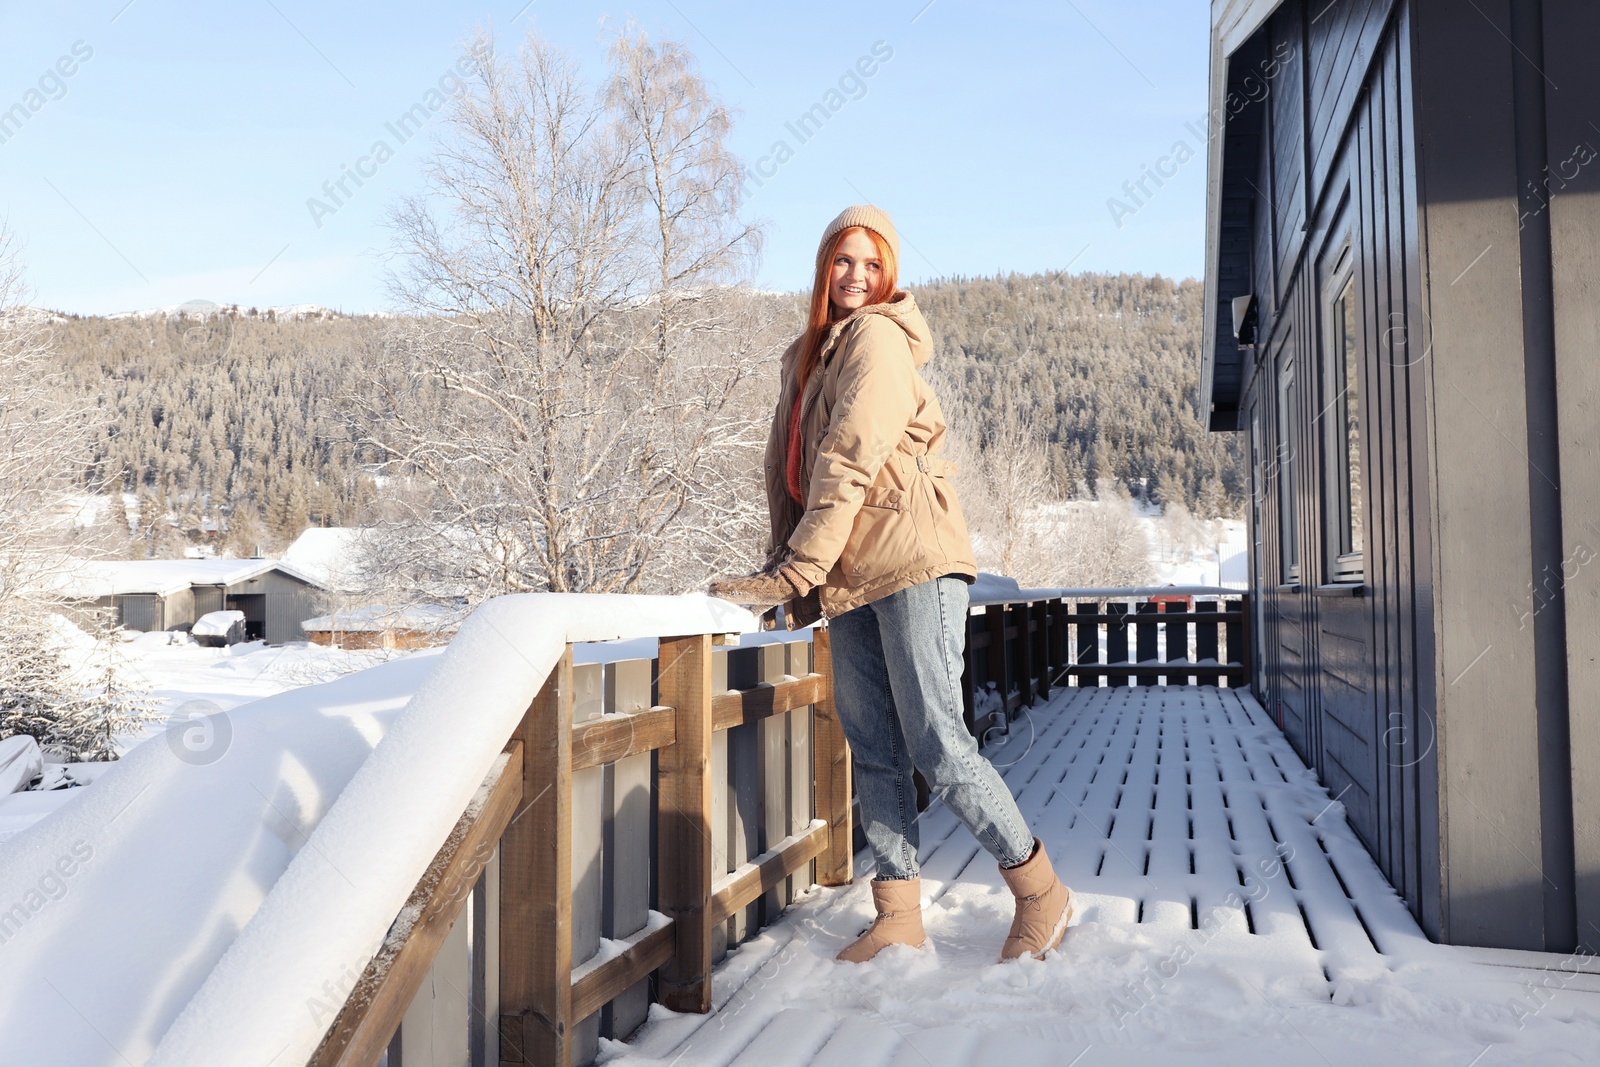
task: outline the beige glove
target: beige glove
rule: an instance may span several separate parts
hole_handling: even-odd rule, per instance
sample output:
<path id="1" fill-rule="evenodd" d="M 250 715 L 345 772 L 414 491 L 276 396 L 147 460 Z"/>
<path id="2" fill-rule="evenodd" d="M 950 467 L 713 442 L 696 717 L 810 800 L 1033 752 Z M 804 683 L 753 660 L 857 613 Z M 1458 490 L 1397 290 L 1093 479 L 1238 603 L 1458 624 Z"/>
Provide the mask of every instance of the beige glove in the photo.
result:
<path id="1" fill-rule="evenodd" d="M 710 595 L 742 605 L 766 607 L 785 603 L 808 593 L 811 587 L 800 579 L 786 563 L 774 573 L 760 572 L 745 577 L 721 580 L 711 583 L 708 589 Z"/>

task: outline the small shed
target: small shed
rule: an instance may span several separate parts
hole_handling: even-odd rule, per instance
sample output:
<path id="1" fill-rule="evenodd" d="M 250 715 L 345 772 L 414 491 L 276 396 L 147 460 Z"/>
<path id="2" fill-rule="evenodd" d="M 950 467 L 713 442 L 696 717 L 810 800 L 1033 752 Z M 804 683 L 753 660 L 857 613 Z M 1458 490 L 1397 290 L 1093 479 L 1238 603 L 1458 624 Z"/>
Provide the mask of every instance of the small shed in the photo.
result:
<path id="1" fill-rule="evenodd" d="M 283 561 L 264 559 L 175 559 L 167 560 L 95 561 L 81 563 L 63 581 L 62 594 L 85 611 L 112 609 L 116 622 L 127 629 L 140 631 L 187 630 L 199 617 L 214 611 L 235 610 L 244 615 L 245 640 L 263 640 L 272 645 L 306 639 L 299 621 L 316 609 L 323 588 L 316 581 Z"/>
<path id="2" fill-rule="evenodd" d="M 312 644 L 349 649 L 413 649 L 446 644 L 458 628 L 467 611 L 459 606 L 424 604 L 400 607 L 372 606 L 340 611 L 302 621 L 301 625 Z"/>

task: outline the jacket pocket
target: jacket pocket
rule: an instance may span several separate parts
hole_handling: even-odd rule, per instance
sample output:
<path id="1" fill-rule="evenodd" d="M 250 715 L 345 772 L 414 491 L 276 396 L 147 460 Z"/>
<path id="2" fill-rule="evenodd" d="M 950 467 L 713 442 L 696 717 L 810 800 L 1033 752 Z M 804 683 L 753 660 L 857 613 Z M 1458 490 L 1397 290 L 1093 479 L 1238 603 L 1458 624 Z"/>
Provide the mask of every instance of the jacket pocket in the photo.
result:
<path id="1" fill-rule="evenodd" d="M 885 508 L 893 510 L 901 510 L 904 505 L 904 496 L 903 491 L 892 487 L 882 486 L 873 486 L 868 488 L 864 495 L 863 502 L 863 507 Z"/>
<path id="2" fill-rule="evenodd" d="M 866 490 L 850 535 L 841 553 L 840 562 L 847 584 L 852 588 L 858 588 L 891 574 L 916 566 L 923 556 L 917 525 L 909 509 L 911 503 L 906 491 L 890 486 L 873 486 Z"/>

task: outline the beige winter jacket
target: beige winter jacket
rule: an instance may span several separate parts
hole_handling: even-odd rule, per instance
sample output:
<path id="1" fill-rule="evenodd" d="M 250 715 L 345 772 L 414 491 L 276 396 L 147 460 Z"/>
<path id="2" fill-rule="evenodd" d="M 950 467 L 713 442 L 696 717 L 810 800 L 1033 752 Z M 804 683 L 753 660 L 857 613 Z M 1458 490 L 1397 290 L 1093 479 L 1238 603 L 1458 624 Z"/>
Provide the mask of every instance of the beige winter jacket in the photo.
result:
<path id="1" fill-rule="evenodd" d="M 822 614 L 832 617 L 925 580 L 953 574 L 975 582 L 974 554 L 945 460 L 937 458 L 947 428 L 938 401 L 918 372 L 933 353 L 928 327 L 910 292 L 900 290 L 886 303 L 861 307 L 830 327 L 801 403 L 801 484 L 807 499 L 803 509 L 790 497 L 785 484 L 789 415 L 794 400 L 801 341 L 792 344 L 782 358 L 779 398 L 765 455 L 765 478 L 771 518 L 771 565 L 789 554 L 792 570 L 817 589 Z M 803 606 L 794 601 L 785 613 L 792 625 L 806 622 Z"/>

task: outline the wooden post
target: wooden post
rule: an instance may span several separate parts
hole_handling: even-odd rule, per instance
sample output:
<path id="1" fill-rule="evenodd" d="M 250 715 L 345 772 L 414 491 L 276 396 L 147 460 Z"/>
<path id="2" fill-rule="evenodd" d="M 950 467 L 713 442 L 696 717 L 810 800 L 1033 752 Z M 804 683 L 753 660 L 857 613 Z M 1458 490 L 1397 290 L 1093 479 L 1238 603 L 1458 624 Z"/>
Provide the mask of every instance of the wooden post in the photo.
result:
<path id="1" fill-rule="evenodd" d="M 658 1001 L 673 1011 L 705 1013 L 711 1009 L 711 937 L 709 908 L 711 889 L 711 796 L 710 753 L 712 729 L 712 646 L 709 634 L 661 639 L 659 649 L 659 687 L 661 703 L 674 708 L 675 744 L 658 750 L 658 908 L 675 921 L 675 954 L 658 972 Z"/>
<path id="2" fill-rule="evenodd" d="M 830 633 L 824 626 L 813 630 L 813 670 L 822 676 L 822 696 L 814 706 L 812 751 L 816 818 L 827 820 L 829 827 L 827 848 L 817 857 L 816 880 L 822 886 L 850 885 L 853 880 L 853 828 L 851 814 L 851 755 L 835 705 Z"/>
<path id="3" fill-rule="evenodd" d="M 1048 700 L 1052 677 L 1051 600 L 1036 602 L 1032 610 L 1036 620 L 1035 655 L 1035 666 L 1038 679 L 1038 696 L 1041 701 Z"/>
<path id="4" fill-rule="evenodd" d="M 1017 641 L 1015 662 L 1021 696 L 1018 709 L 1032 706 L 1036 695 L 1035 682 L 1036 671 L 1035 665 L 1033 627 L 1034 621 L 1033 602 L 1025 601 L 1011 606 L 1012 613 L 1016 621 Z"/>
<path id="5" fill-rule="evenodd" d="M 1229 687 L 1245 687 L 1251 684 L 1253 677 L 1252 671 L 1249 626 L 1249 594 L 1243 594 L 1239 600 L 1224 602 L 1223 607 L 1227 610 L 1239 612 L 1239 621 L 1226 623 L 1226 654 L 1230 663 L 1240 663 L 1239 669 L 1228 672 L 1227 677 Z"/>
<path id="6" fill-rule="evenodd" d="M 571 780 L 572 651 L 568 645 L 512 737 L 522 742 L 524 774 L 521 805 L 501 840 L 500 992 L 501 1063 L 567 1067 L 571 1057 L 572 814 Z"/>

